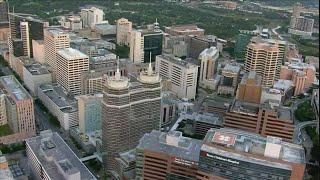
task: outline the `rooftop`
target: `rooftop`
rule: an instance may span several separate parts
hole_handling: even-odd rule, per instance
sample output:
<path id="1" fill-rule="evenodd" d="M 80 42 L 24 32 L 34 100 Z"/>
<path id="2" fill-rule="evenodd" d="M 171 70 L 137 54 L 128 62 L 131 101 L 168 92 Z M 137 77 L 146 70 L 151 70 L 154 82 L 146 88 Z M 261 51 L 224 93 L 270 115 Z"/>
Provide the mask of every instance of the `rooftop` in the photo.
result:
<path id="1" fill-rule="evenodd" d="M 293 81 L 289 80 L 286 80 L 280 79 L 278 80 L 274 83 L 273 88 L 281 90 L 286 91 L 293 87 L 294 85 L 293 86 Z"/>
<path id="2" fill-rule="evenodd" d="M 61 56 L 67 60 L 82 59 L 88 59 L 89 57 L 85 54 L 76 49 L 70 48 L 66 48 L 64 49 L 58 50 L 57 53 Z"/>
<path id="3" fill-rule="evenodd" d="M 223 71 L 226 71 L 234 73 L 239 73 L 240 71 L 240 67 L 236 65 L 227 64 L 224 68 Z"/>
<path id="4" fill-rule="evenodd" d="M 200 28 L 196 25 L 192 24 L 186 24 L 182 25 L 178 25 L 167 27 L 164 28 L 175 31 L 187 32 L 190 31 L 203 31 L 205 30 Z"/>
<path id="5" fill-rule="evenodd" d="M 175 55 L 167 54 L 161 54 L 163 55 L 159 55 L 155 58 L 160 58 L 168 61 L 175 64 L 182 66 L 186 68 L 198 68 L 198 66 L 192 63 L 185 61 L 180 58 L 173 56 Z"/>
<path id="6" fill-rule="evenodd" d="M 69 34 L 60 28 L 58 27 L 49 27 L 44 30 L 48 32 L 53 36 L 63 35 L 67 35 Z"/>
<path id="7" fill-rule="evenodd" d="M 33 137 L 26 140 L 26 143 L 30 148 L 44 169 L 44 171 L 48 174 L 51 179 L 65 179 L 62 173 L 69 175 L 77 174 L 80 173 L 81 180 L 93 180 L 97 179 L 94 176 L 80 160 L 74 153 L 70 148 L 59 135 L 59 134 L 55 132 L 53 133 L 49 130 L 40 132 L 40 136 Z M 59 169 L 61 168 L 63 172 Z"/>
<path id="8" fill-rule="evenodd" d="M 269 136 L 265 138 L 257 134 L 239 130 L 226 128 L 222 128 L 220 129 L 213 129 L 209 130 L 206 136 L 203 141 L 203 145 L 201 148 L 201 150 L 215 154 L 226 156 L 233 159 L 245 161 L 258 164 L 261 164 L 269 166 L 285 168 L 291 168 L 288 166 L 283 164 L 275 161 L 280 160 L 293 163 L 306 163 L 304 149 L 302 146 L 282 141 L 281 138 L 278 138 Z"/>
<path id="9" fill-rule="evenodd" d="M 48 72 L 48 67 L 39 63 L 35 63 L 30 65 L 25 65 L 25 68 L 33 75 L 37 75 L 50 74 L 49 70 Z"/>
<path id="10" fill-rule="evenodd" d="M 245 84 L 248 83 L 256 85 L 261 85 L 262 77 L 259 75 L 254 71 L 250 71 L 250 72 L 245 74 L 241 80 L 241 84 Z"/>
<path id="11" fill-rule="evenodd" d="M 9 94 L 11 98 L 15 100 L 15 101 L 19 101 L 28 99 L 32 99 L 32 98 L 28 92 L 26 90 L 18 81 L 13 75 L 9 75 L 11 76 L 4 76 L 0 77 L 0 88 L 4 88 L 2 89 Z"/>
<path id="12" fill-rule="evenodd" d="M 156 152 L 169 154 L 169 155 L 186 160 L 197 162 L 199 161 L 199 157 L 200 149 L 202 142 L 199 140 L 183 137 L 181 132 L 173 131 L 166 133 L 154 130 L 150 133 L 148 133 L 143 136 L 140 140 L 139 144 L 137 147 L 138 149 L 142 149 L 151 151 Z"/>
<path id="13" fill-rule="evenodd" d="M 61 86 L 57 84 L 43 84 L 39 86 L 39 89 L 53 101 L 60 109 L 62 111 L 66 113 L 69 113 L 77 111 L 77 105 L 76 100 L 73 96 L 69 96 L 67 91 Z"/>
<path id="14" fill-rule="evenodd" d="M 181 113 L 180 116 L 180 118 L 194 120 L 198 122 L 202 122 L 204 123 L 211 124 L 223 127 L 223 117 L 221 115 L 213 113 L 201 113 L 185 114 Z"/>

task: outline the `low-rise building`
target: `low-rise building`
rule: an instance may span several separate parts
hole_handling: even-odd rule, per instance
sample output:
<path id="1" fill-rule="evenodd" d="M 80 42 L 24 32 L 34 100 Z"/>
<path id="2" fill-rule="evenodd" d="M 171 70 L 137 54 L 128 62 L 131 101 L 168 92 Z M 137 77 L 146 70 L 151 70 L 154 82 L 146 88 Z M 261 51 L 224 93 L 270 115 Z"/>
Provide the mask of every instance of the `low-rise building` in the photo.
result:
<path id="1" fill-rule="evenodd" d="M 62 17 L 62 19 L 60 21 L 61 26 L 65 28 L 70 29 L 73 31 L 79 30 L 83 28 L 83 26 L 82 21 L 80 16 L 72 15 L 67 17 Z"/>
<path id="2" fill-rule="evenodd" d="M 38 96 L 39 98 L 47 109 L 56 117 L 60 123 L 61 127 L 66 130 L 67 130 L 71 127 L 79 125 L 78 124 L 78 111 L 76 99 L 71 95 L 61 86 L 57 84 L 43 84 L 38 87 Z"/>
<path id="3" fill-rule="evenodd" d="M 53 133 L 50 129 L 45 131 L 41 131 L 40 135 L 32 138 L 26 139 L 26 152 L 29 164 L 31 169 L 37 178 L 42 179 L 65 180 L 75 179 L 80 180 L 96 180 L 96 178 L 80 160 L 77 156 L 60 136 L 57 132 Z"/>
<path id="4" fill-rule="evenodd" d="M 38 87 L 42 84 L 48 83 L 52 83 L 52 76 L 50 72 L 48 70 L 49 67 L 41 64 L 39 63 L 35 63 L 30 65 L 25 65 L 23 68 L 23 80 L 26 86 L 31 92 L 32 94 L 36 96 L 37 95 Z"/>
<path id="5" fill-rule="evenodd" d="M 290 108 L 275 105 L 271 102 L 266 103 L 262 104 L 249 103 L 235 100 L 227 112 L 225 117 L 224 126 L 229 128 L 233 128 L 242 130 L 256 133 L 266 137 L 267 136 L 272 136 L 279 137 L 288 142 L 290 142 L 293 140 L 294 130 L 293 114 Z"/>
<path id="6" fill-rule="evenodd" d="M 300 145 L 285 142 L 278 138 L 270 136 L 264 137 L 250 132 L 226 128 L 214 129 L 209 130 L 202 144 L 200 153 L 197 177 L 198 180 L 221 179 L 282 179 L 299 180 L 303 179 L 306 165 L 306 161 L 304 148 Z"/>
<path id="7" fill-rule="evenodd" d="M 6 180 L 14 180 L 14 178 L 10 170 L 8 162 L 5 156 L 1 154 L 3 153 L 0 150 L 0 175 L 1 179 Z"/>
<path id="8" fill-rule="evenodd" d="M 140 140 L 139 144 L 136 149 L 136 179 L 142 180 L 143 179 L 183 179 L 188 180 L 195 179 L 198 167 L 199 153 L 201 145 L 201 141 L 189 138 L 183 137 L 181 132 L 173 131 L 166 133 L 154 130 L 153 131 L 144 135 Z"/>
<path id="9" fill-rule="evenodd" d="M 185 36 L 189 35 L 200 36 L 204 36 L 204 34 L 205 30 L 200 28 L 196 25 L 192 24 L 188 24 L 184 25 L 179 25 L 167 27 L 165 27 L 165 33 L 167 33 L 173 36 Z"/>

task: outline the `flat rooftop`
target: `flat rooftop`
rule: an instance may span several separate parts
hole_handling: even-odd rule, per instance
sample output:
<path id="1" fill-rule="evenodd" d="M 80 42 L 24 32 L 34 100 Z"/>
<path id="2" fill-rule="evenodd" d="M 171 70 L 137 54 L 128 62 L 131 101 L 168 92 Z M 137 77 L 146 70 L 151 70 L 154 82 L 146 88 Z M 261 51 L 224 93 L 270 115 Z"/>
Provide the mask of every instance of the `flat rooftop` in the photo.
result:
<path id="1" fill-rule="evenodd" d="M 199 122 L 201 122 L 218 126 L 223 126 L 223 117 L 221 115 L 214 113 L 194 113 L 192 114 L 180 114 L 180 118 L 183 118 L 185 120 L 190 119 L 188 120 L 193 120 Z"/>
<path id="2" fill-rule="evenodd" d="M 140 140 L 139 144 L 137 147 L 138 149 L 142 149 L 160 153 L 165 153 L 175 157 L 190 161 L 197 162 L 199 161 L 199 155 L 202 142 L 202 141 L 185 137 L 182 137 L 182 136 L 181 132 L 174 131 L 170 131 L 169 133 L 172 138 L 176 140 L 174 145 L 171 144 L 167 142 L 166 137 L 167 139 L 167 133 L 162 132 L 154 130 L 150 133 L 148 133 L 143 136 Z"/>
<path id="3" fill-rule="evenodd" d="M 240 67 L 236 65 L 227 64 L 224 68 L 223 71 L 226 71 L 234 73 L 239 73 L 240 71 Z"/>
<path id="4" fill-rule="evenodd" d="M 219 155 L 228 156 L 226 157 L 253 163 L 260 164 L 274 167 L 278 167 L 286 169 L 290 169 L 291 167 L 282 163 L 276 162 L 274 161 L 279 160 L 294 163 L 302 164 L 306 163 L 304 148 L 299 145 L 285 142 L 278 138 L 270 137 L 263 137 L 254 133 L 234 129 L 224 128 L 219 129 L 213 129 L 209 130 L 206 136 L 203 141 L 203 145 L 200 150 Z"/>
<path id="5" fill-rule="evenodd" d="M 35 63 L 30 65 L 25 65 L 24 67 L 33 75 L 39 75 L 50 74 L 49 70 L 48 72 L 48 67 L 39 63 Z"/>
<path id="6" fill-rule="evenodd" d="M 15 102 L 18 101 L 30 99 L 32 99 L 31 95 L 26 91 L 26 90 L 18 81 L 13 75 L 9 75 L 11 76 L 4 76 L 0 77 L 0 88 L 3 88 L 3 91 L 10 95 L 10 96 Z"/>
<path id="7" fill-rule="evenodd" d="M 61 86 L 57 84 L 43 84 L 39 86 L 39 87 L 43 93 L 51 99 L 60 109 L 62 111 L 66 113 L 69 113 L 74 112 L 78 110 L 77 105 L 76 99 L 72 96 L 68 95 L 68 92 Z"/>
<path id="8" fill-rule="evenodd" d="M 89 57 L 87 55 L 76 49 L 70 48 L 66 48 L 64 49 L 58 50 L 57 53 L 65 59 L 68 60 L 83 59 L 88 59 Z"/>
<path id="9" fill-rule="evenodd" d="M 167 27 L 164 28 L 166 29 L 176 31 L 184 32 L 195 31 L 203 31 L 205 30 L 200 28 L 196 25 L 192 24 L 185 24 L 183 25 L 178 25 Z"/>
<path id="10" fill-rule="evenodd" d="M 96 180 L 95 176 L 90 172 L 87 168 L 74 153 L 61 137 L 56 132 L 52 133 L 49 129 L 48 131 L 42 131 L 39 136 L 27 139 L 26 143 L 30 148 L 40 163 L 44 170 L 49 176 L 51 179 L 55 179 L 60 180 L 65 179 L 59 168 L 61 168 L 64 173 L 69 174 L 80 173 L 81 180 Z M 47 159 L 50 158 L 51 160 Z"/>
<path id="11" fill-rule="evenodd" d="M 48 32 L 52 35 L 55 36 L 61 35 L 65 35 L 68 36 L 68 33 L 63 30 L 59 27 L 49 27 L 44 30 Z"/>
<path id="12" fill-rule="evenodd" d="M 198 68 L 198 66 L 197 65 L 186 61 L 181 59 L 182 58 L 175 57 L 174 55 L 168 54 L 161 54 L 163 55 L 159 55 L 158 54 L 157 59 L 158 57 L 168 61 L 175 64 L 182 66 L 186 68 Z"/>

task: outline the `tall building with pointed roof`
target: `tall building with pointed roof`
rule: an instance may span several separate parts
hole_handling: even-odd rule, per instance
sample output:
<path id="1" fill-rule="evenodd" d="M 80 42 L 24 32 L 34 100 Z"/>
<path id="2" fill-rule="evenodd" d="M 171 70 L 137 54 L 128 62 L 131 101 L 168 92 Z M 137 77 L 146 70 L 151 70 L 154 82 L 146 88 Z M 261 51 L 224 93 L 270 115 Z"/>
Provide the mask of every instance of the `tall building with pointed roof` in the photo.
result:
<path id="1" fill-rule="evenodd" d="M 116 166 L 116 158 L 119 157 L 119 153 L 135 148 L 139 142 L 139 140 L 145 133 L 149 133 L 153 130 L 160 130 L 161 91 L 162 88 L 160 83 L 161 79 L 159 75 L 152 70 L 151 63 L 147 71 L 143 72 L 136 78 L 129 79 L 129 78 L 121 75 L 118 66 L 115 76 L 108 78 L 104 86 L 104 94 L 102 104 L 102 141 L 103 163 L 105 167 L 109 172 L 113 173 Z"/>

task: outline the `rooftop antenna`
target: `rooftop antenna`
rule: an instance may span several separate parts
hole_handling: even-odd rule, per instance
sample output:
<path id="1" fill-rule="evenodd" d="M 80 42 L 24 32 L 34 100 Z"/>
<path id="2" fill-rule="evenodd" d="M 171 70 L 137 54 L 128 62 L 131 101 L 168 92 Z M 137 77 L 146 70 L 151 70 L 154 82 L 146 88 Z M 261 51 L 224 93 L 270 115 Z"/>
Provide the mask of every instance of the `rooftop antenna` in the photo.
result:
<path id="1" fill-rule="evenodd" d="M 149 76 L 152 75 L 153 71 L 151 62 L 152 58 L 151 54 L 152 55 L 151 51 L 150 53 L 149 60 L 149 65 L 147 73 Z"/>
<path id="2" fill-rule="evenodd" d="M 121 76 L 119 68 L 119 56 L 117 56 L 117 68 L 116 72 L 115 77 L 116 80 L 120 80 Z"/>

